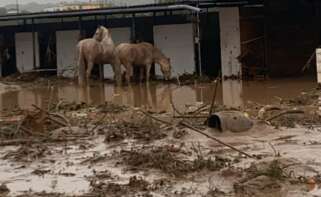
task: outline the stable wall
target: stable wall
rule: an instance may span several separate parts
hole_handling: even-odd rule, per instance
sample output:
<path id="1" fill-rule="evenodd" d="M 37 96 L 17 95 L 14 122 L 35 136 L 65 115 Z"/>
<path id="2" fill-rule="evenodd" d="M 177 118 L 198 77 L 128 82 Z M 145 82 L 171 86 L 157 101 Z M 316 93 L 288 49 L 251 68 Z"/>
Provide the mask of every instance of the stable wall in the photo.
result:
<path id="1" fill-rule="evenodd" d="M 189 16 L 163 16 L 157 17 L 153 20 L 154 25 L 153 30 L 154 44 L 162 50 L 166 56 L 170 57 L 173 69 L 173 76 L 186 72 L 189 73 L 194 73 L 196 69 L 193 38 L 193 24 L 189 22 L 191 20 Z M 221 53 L 217 52 L 220 49 L 214 50 L 208 50 L 208 56 L 212 53 L 215 57 L 221 55 L 223 71 L 229 75 L 236 75 L 240 74 L 240 66 L 236 58 L 240 53 L 239 13 L 238 8 L 218 8 L 220 27 L 216 27 L 217 23 L 215 21 L 215 28 L 218 29 L 217 34 L 220 34 L 221 41 L 219 41 L 218 35 L 212 35 L 216 38 L 205 44 L 212 45 L 222 45 Z M 75 48 L 79 37 L 79 30 L 70 30 L 71 28 L 76 29 L 79 24 L 76 22 L 71 23 L 67 22 L 63 22 L 65 23 L 55 26 L 59 29 L 51 31 L 56 31 L 57 49 L 57 67 L 59 76 L 70 77 L 74 77 L 74 71 L 70 70 L 76 66 Z M 109 20 L 108 25 L 114 28 L 110 28 L 115 44 L 118 44 L 122 42 L 129 42 L 131 35 L 131 27 L 121 28 L 115 28 L 116 24 L 111 24 Z M 104 78 L 111 78 L 114 76 L 110 65 L 104 65 Z M 209 63 L 203 62 L 213 67 L 218 67 L 221 61 L 213 61 Z M 82 29 L 88 29 L 87 26 L 88 21 L 84 21 L 82 25 Z M 158 66 L 156 66 L 156 75 L 162 75 Z M 45 24 L 35 26 L 35 28 L 46 28 Z M 130 19 L 128 19 L 125 26 L 130 26 Z M 215 74 L 215 72 L 209 72 L 205 74 Z M 66 30 L 62 31 L 62 29 L 70 29 Z"/>
<path id="2" fill-rule="evenodd" d="M 76 49 L 76 48 L 80 34 L 80 30 L 72 30 L 70 31 L 58 31 L 56 32 L 57 62 L 57 74 L 58 76 L 71 78 L 74 77 L 75 73 L 75 69 L 77 64 Z"/>
<path id="3" fill-rule="evenodd" d="M 39 68 L 39 53 L 38 34 L 34 32 L 35 36 L 34 34 L 35 41 L 33 41 L 33 33 L 31 32 L 25 32 L 21 33 L 16 33 L 15 36 L 16 59 L 17 70 L 21 73 L 31 71 L 37 68 Z M 34 57 L 34 44 L 35 46 L 35 60 Z"/>
<path id="4" fill-rule="evenodd" d="M 180 75 L 184 73 L 194 73 L 195 71 L 194 47 L 193 40 L 193 28 L 191 23 L 187 24 L 163 25 L 154 26 L 154 40 L 155 46 L 159 48 L 166 56 L 170 58 L 172 67 L 172 76 Z M 162 75 L 162 74 L 158 65 L 157 64 L 155 68 L 156 72 L 156 75 Z"/>

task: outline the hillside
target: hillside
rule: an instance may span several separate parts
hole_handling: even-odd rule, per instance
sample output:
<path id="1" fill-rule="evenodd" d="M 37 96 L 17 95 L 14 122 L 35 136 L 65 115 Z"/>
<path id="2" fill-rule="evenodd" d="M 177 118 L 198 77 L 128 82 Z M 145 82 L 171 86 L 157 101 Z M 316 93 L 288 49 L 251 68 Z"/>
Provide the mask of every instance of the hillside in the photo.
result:
<path id="1" fill-rule="evenodd" d="M 55 0 L 55 1 L 48 0 L 43 3 L 35 2 L 37 1 L 21 4 L 19 4 L 19 10 L 21 11 L 36 12 L 40 12 L 47 8 L 50 8 L 59 6 L 59 2 Z M 107 0 L 103 2 L 109 3 L 115 6 L 134 5 L 144 4 L 149 3 L 153 3 L 160 0 Z M 4 6 L 7 10 L 16 8 L 16 4 L 9 4 L 5 6 Z M 67 2 L 78 3 L 83 2 L 87 2 L 89 1 L 79 0 L 77 1 L 65 1 Z"/>

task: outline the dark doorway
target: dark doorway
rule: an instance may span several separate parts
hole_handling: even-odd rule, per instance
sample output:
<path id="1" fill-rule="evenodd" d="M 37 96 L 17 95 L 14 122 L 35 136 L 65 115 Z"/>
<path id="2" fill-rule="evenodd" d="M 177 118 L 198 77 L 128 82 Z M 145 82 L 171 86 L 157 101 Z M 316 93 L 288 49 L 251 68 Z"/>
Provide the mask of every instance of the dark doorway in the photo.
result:
<path id="1" fill-rule="evenodd" d="M 154 43 L 153 28 L 153 19 L 149 17 L 150 18 L 145 18 L 141 17 L 143 18 L 135 18 L 135 41 L 138 42 L 148 42 L 153 44 Z"/>
<path id="2" fill-rule="evenodd" d="M 259 8 L 240 8 L 240 29 L 241 49 L 241 53 L 238 59 L 242 66 L 242 79 L 247 80 L 266 79 L 267 75 L 267 70 L 265 62 L 265 26 L 263 9 Z"/>
<path id="3" fill-rule="evenodd" d="M 57 67 L 56 48 L 56 35 L 54 31 L 42 31 L 38 33 L 39 45 L 40 65 L 40 69 L 49 69 L 49 70 L 58 68 Z M 48 73 L 56 74 L 56 71 L 51 71 Z"/>
<path id="4" fill-rule="evenodd" d="M 220 39 L 219 18 L 219 14 L 217 13 L 204 13 L 200 15 L 201 45 L 201 52 L 202 70 L 202 74 L 204 74 L 211 77 L 215 77 L 218 76 L 221 66 L 221 56 Z"/>
<path id="5" fill-rule="evenodd" d="M 4 77 L 13 74 L 17 72 L 16 61 L 15 39 L 14 33 L 3 33 L 0 38 L 1 48 L 0 46 L 1 62 L 1 68 L 2 76 Z"/>

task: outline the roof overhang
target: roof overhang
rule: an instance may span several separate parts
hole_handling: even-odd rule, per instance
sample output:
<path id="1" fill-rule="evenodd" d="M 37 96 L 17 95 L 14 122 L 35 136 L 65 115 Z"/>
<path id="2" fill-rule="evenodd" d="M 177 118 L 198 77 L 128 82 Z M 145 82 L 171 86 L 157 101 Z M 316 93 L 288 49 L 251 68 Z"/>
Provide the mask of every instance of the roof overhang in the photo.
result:
<path id="1" fill-rule="evenodd" d="M 33 19 L 48 18 L 76 17 L 99 15 L 129 14 L 143 13 L 152 12 L 173 11 L 180 10 L 189 10 L 192 12 L 194 11 L 192 9 L 188 9 L 183 6 L 176 6 L 179 5 L 196 6 L 200 8 L 221 7 L 229 7 L 252 6 L 264 6 L 263 0 L 238 0 L 240 1 L 232 0 L 192 0 L 188 1 L 180 1 L 176 3 L 168 4 L 151 4 L 135 6 L 119 7 L 108 8 L 100 9 L 82 10 L 76 11 L 66 11 L 50 12 L 30 13 L 24 14 L 10 15 L 0 16 L 0 21 L 21 20 Z"/>

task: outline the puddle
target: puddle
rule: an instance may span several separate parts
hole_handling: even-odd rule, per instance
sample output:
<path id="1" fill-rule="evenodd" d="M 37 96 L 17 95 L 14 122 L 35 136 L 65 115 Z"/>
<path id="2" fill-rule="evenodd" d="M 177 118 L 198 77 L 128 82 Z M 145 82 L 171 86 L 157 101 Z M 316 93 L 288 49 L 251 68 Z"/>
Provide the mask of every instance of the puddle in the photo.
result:
<path id="1" fill-rule="evenodd" d="M 176 85 L 170 85 L 158 83 L 149 85 L 143 84 L 124 87 L 115 87 L 109 84 L 96 84 L 86 88 L 79 88 L 72 84 L 55 86 L 51 91 L 46 87 L 41 87 L 7 91 L 0 94 L 0 110 L 8 110 L 12 109 L 16 106 L 26 109 L 31 108 L 33 103 L 39 106 L 46 106 L 50 95 L 54 100 L 62 99 L 71 102 L 85 102 L 91 104 L 101 104 L 107 101 L 111 101 L 118 104 L 122 104 L 137 107 L 142 107 L 144 106 L 157 111 L 167 111 L 171 110 L 170 98 L 172 97 L 174 102 L 177 107 L 182 109 L 185 104 L 192 104 L 196 102 L 206 103 L 210 104 L 215 85 L 213 84 L 202 84 L 179 87 Z M 218 87 L 217 96 L 217 103 L 232 107 L 236 107 L 243 106 L 246 102 L 251 101 L 263 104 L 270 104 L 278 101 L 279 98 L 291 98 L 299 95 L 302 91 L 311 89 L 317 85 L 312 79 L 284 79 L 282 80 L 271 80 L 262 82 L 258 81 L 247 82 L 233 81 L 225 81 Z"/>

